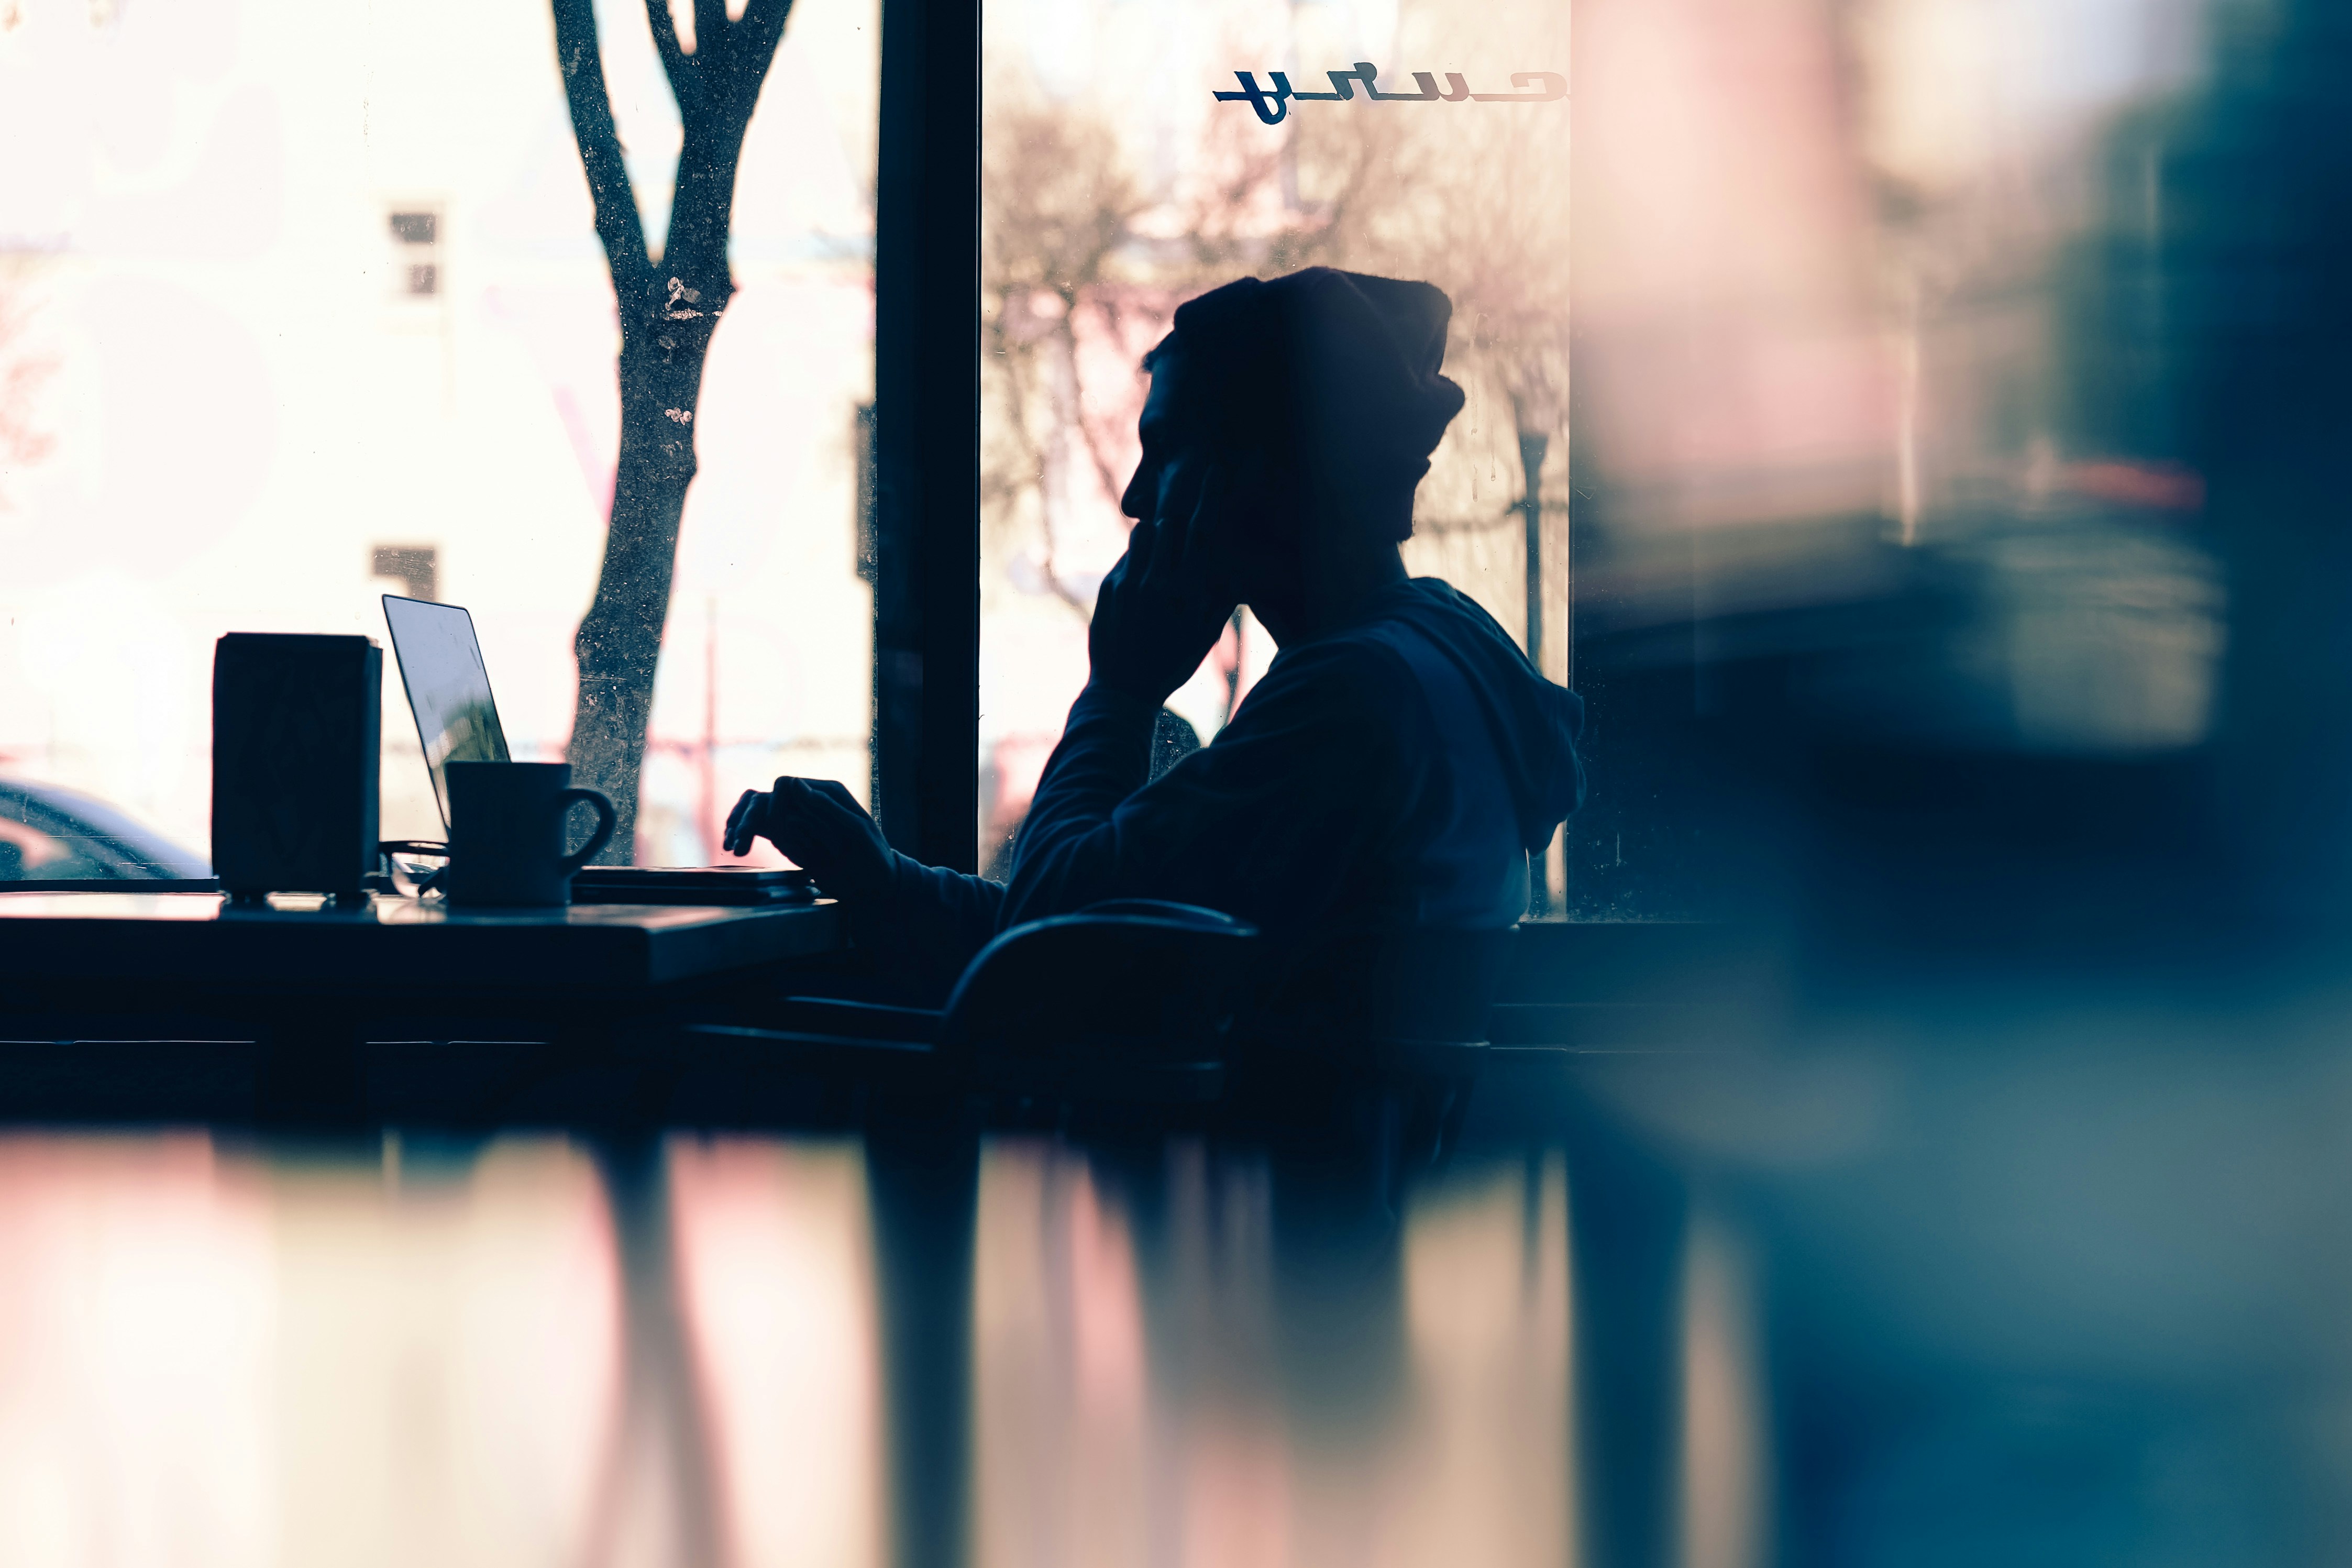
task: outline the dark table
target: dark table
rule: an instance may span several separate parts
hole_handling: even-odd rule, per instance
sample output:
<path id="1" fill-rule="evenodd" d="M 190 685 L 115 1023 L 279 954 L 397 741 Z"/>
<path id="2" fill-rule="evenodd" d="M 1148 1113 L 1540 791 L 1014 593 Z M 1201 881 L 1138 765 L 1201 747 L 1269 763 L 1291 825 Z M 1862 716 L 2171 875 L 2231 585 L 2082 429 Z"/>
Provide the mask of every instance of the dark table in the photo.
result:
<path id="1" fill-rule="evenodd" d="M 392 897 L 345 909 L 314 897 L 278 896 L 263 908 L 232 908 L 217 894 L 105 892 L 0 893 L 0 1039 L 39 1042 L 176 1039 L 250 1043 L 259 1050 L 260 1110 L 265 1117 L 341 1114 L 358 1100 L 359 1050 L 371 1038 L 447 1039 L 468 1031 L 530 1041 L 574 1058 L 604 1048 L 635 1020 L 843 945 L 833 901 L 758 908 L 599 904 L 543 910 L 475 911 Z"/>

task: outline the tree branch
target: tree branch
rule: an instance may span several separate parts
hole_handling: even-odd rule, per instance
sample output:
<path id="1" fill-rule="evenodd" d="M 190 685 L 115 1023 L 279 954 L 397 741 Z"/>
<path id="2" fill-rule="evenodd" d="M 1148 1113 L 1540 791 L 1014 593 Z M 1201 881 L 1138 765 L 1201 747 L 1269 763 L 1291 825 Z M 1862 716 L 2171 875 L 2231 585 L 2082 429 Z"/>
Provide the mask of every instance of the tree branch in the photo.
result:
<path id="1" fill-rule="evenodd" d="M 692 0 L 696 42 L 696 57 L 707 78 L 719 85 L 714 90 L 723 103 L 731 41 L 726 0 Z"/>
<path id="2" fill-rule="evenodd" d="M 1071 388 L 1068 423 L 1075 426 L 1104 495 L 1115 507 L 1119 504 L 1123 489 L 1086 414 L 1084 382 L 1079 367 L 1079 351 L 1075 329 L 1076 303 L 1066 308 L 1055 329 L 1066 354 Z"/>
<path id="3" fill-rule="evenodd" d="M 728 60 L 729 108 L 747 124 L 782 37 L 793 0 L 748 0 L 743 14 L 730 27 Z"/>
<path id="4" fill-rule="evenodd" d="M 596 34 L 593 0 L 551 0 L 560 70 L 583 170 L 591 188 L 596 232 L 606 254 L 624 321 L 628 321 L 633 297 L 643 294 L 651 282 L 651 264 L 611 108 Z"/>
<path id="5" fill-rule="evenodd" d="M 725 256 L 740 158 L 749 121 L 790 10 L 790 0 L 751 0 L 741 19 L 726 22 L 724 0 L 697 0 L 698 27 L 706 6 L 717 16 L 710 34 L 697 37 L 703 88 L 698 112 L 683 114 L 684 134 L 663 269 L 703 295 L 700 308 L 714 311 L 723 309 L 733 288 Z"/>
<path id="6" fill-rule="evenodd" d="M 707 42 L 698 19 L 697 53 L 689 57 L 683 49 L 666 0 L 646 0 L 648 21 L 657 53 L 682 118 L 699 112 L 702 100 L 702 61 Z"/>

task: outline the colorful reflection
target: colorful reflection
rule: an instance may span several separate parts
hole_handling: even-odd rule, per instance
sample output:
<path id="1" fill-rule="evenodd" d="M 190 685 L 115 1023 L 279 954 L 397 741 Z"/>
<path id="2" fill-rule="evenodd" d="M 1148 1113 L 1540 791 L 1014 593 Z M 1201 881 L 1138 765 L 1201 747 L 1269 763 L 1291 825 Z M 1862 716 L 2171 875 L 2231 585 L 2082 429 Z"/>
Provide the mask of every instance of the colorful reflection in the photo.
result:
<path id="1" fill-rule="evenodd" d="M 449 1142 L 389 1135 L 365 1151 L 275 1150 L 190 1133 L 143 1137 L 11 1136 L 0 1152 L 0 1560 L 12 1564 L 863 1564 L 893 1558 L 886 1363 L 866 1153 L 855 1142 L 795 1139 Z M 971 1291 L 970 1561 L 978 1563 L 1556 1563 L 1570 1538 L 1566 1186 L 1559 1156 L 1468 1167 L 1402 1195 L 1325 1165 L 1177 1142 L 1132 1157 L 1013 1139 L 980 1150 Z"/>
<path id="2" fill-rule="evenodd" d="M 1133 1165 L 1046 1144 L 999 1144 L 982 1164 L 975 1321 L 978 1563 L 1557 1563 L 1568 1554 L 1568 1292 L 1564 1171 L 1557 1159 L 1455 1173 L 1394 1205 L 1371 1174 L 1276 1156 L 1235 1156 L 1180 1142 Z"/>

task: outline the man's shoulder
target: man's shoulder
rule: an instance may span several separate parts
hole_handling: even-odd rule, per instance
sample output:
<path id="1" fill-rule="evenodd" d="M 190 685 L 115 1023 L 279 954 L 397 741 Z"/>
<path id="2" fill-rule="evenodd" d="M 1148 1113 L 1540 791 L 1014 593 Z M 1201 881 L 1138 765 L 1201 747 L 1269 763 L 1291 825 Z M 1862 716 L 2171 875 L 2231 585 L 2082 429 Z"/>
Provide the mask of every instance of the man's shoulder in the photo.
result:
<path id="1" fill-rule="evenodd" d="M 1477 641 L 1482 636 L 1509 640 L 1480 605 L 1447 583 L 1435 578 L 1413 578 L 1387 591 L 1374 613 L 1349 626 L 1282 653 L 1268 674 L 1280 670 L 1297 679 L 1350 687 L 1392 680 L 1412 664 L 1414 647 L 1424 642 Z"/>
<path id="2" fill-rule="evenodd" d="M 1380 699 L 1384 691 L 1393 698 L 1396 679 L 1405 669 L 1399 651 L 1377 623 L 1354 627 L 1281 651 L 1252 690 L 1253 697 L 1262 690 L 1269 696 L 1312 695 L 1321 700 L 1349 702 Z"/>
<path id="3" fill-rule="evenodd" d="M 1244 696 L 1231 726 L 1236 737 L 1310 731 L 1345 737 L 1357 746 L 1381 746 L 1424 721 L 1417 712 L 1417 688 L 1405 658 L 1391 639 L 1361 626 L 1283 650 Z"/>

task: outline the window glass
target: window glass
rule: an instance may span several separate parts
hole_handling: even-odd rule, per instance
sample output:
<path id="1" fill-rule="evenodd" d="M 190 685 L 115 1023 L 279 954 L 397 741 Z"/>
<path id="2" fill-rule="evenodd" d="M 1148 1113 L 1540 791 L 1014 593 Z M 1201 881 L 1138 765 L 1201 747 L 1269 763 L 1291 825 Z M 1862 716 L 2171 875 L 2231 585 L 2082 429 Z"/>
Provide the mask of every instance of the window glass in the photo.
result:
<path id="1" fill-rule="evenodd" d="M 1970 758 L 1917 773 L 1950 780 L 2076 757 L 2137 763 L 2212 744 L 2224 671 L 2222 571 L 2195 432 L 2234 429 L 2225 372 L 2257 357 L 2221 330 L 2242 298 L 2228 248 L 2299 212 L 2242 221 L 2271 191 L 2214 171 L 2247 167 L 2294 51 L 2250 9 L 2176 0 L 1739 5 L 1719 0 L 1325 0 L 1178 7 L 1114 0 L 991 0 L 984 12 L 982 860 L 1000 859 L 1085 671 L 1085 620 L 1126 535 L 1116 498 L 1137 460 L 1138 363 L 1182 299 L 1231 279 L 1320 263 L 1436 282 L 1455 303 L 1446 368 L 1469 395 L 1419 492 L 1409 566 L 1453 581 L 1586 700 L 1590 799 L 1552 848 L 1535 908 L 1582 919 L 1715 915 L 1852 828 L 1820 779 L 1903 796 L 1906 773 L 1818 760 L 1837 750 Z M 1247 616 L 1170 706 L 1208 741 L 1274 652 Z M 2231 602 L 2278 575 L 2301 542 L 2239 573 Z"/>
<path id="2" fill-rule="evenodd" d="M 211 646 L 226 630 L 385 634 L 380 594 L 438 599 L 470 609 L 514 755 L 558 760 L 571 744 L 577 689 L 573 639 L 598 581 L 619 450 L 615 298 L 562 84 L 550 5 L 366 6 L 204 0 L 153 5 L 22 0 L 0 12 L 0 781 L 67 787 L 129 816 L 201 862 L 208 849 Z M 798 0 L 745 134 L 730 244 L 735 283 L 689 416 L 698 469 L 686 496 L 645 752 L 635 855 L 658 863 L 717 858 L 715 826 L 738 790 L 790 771 L 868 786 L 870 589 L 860 577 L 862 412 L 871 401 L 871 251 L 878 32 L 877 0 Z M 682 130 L 644 6 L 612 0 L 595 8 L 604 77 L 644 228 L 661 249 Z M 381 830 L 390 838 L 443 837 L 431 784 L 387 646 Z"/>
<path id="3" fill-rule="evenodd" d="M 1319 264 L 1437 282 L 1454 300 L 1446 369 L 1469 395 L 1421 488 L 1407 564 L 1473 595 L 1559 679 L 1568 675 L 1570 564 L 1567 541 L 1568 7 L 1552 0 L 1338 0 L 1181 7 L 1107 0 L 992 0 L 983 9 L 982 864 L 999 868 L 1087 668 L 1086 626 L 1100 580 L 1126 546 L 1118 498 L 1139 456 L 1135 426 L 1149 383 L 1138 367 L 1184 299 L 1233 279 Z M 1170 709 L 1210 742 L 1276 651 L 1246 610 Z M 1328 97 L 1272 106 L 1213 95 L 1271 87 L 1276 71 L 1293 89 Z M 1538 101 L 1472 101 L 1467 93 L 1519 96 Z"/>

